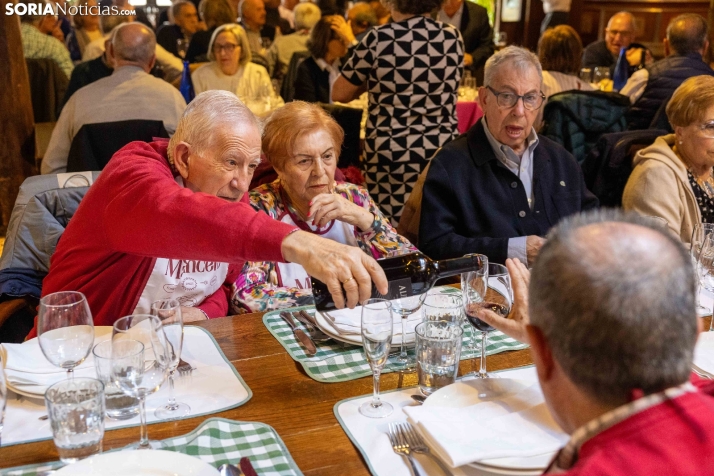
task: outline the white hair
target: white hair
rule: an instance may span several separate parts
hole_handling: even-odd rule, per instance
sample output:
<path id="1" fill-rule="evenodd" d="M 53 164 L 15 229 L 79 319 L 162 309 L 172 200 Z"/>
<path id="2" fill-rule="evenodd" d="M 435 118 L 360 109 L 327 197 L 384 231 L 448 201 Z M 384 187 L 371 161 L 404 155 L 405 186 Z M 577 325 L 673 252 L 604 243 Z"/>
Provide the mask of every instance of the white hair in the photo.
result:
<path id="1" fill-rule="evenodd" d="M 502 67 L 506 65 L 513 67 L 519 74 L 523 74 L 531 67 L 536 69 L 541 83 L 542 83 L 542 68 L 538 57 L 532 52 L 524 48 L 516 46 L 509 46 L 489 57 L 485 65 L 484 80 L 484 85 L 488 86 L 492 84 L 494 78 Z"/>
<path id="2" fill-rule="evenodd" d="M 204 155 L 214 144 L 214 137 L 219 125 L 228 124 L 246 123 L 257 128 L 259 134 L 262 134 L 262 125 L 253 113 L 232 92 L 217 90 L 209 90 L 196 96 L 187 107 L 179 121 L 174 135 L 170 139 L 168 148 L 169 157 L 173 157 L 176 146 L 182 141 L 190 144 L 193 152 L 197 155 Z"/>
<path id="3" fill-rule="evenodd" d="M 321 11 L 314 3 L 301 3 L 296 5 L 294 9 L 295 29 L 312 29 L 317 22 L 321 19 Z"/>

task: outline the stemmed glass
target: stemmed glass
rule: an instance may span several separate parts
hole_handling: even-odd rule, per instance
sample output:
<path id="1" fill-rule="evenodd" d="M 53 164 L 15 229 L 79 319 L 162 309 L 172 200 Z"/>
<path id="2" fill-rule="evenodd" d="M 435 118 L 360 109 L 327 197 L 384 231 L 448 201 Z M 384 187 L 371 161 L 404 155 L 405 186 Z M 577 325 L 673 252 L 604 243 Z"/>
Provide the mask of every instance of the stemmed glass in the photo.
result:
<path id="1" fill-rule="evenodd" d="M 147 396 L 157 391 L 165 380 L 169 364 L 167 340 L 163 330 L 161 322 L 158 317 L 144 314 L 122 317 L 114 323 L 112 343 L 111 374 L 118 386 L 127 394 L 139 398 L 141 428 L 139 444 L 131 446 L 135 449 L 156 449 L 159 445 L 148 440 L 145 403 Z"/>
<path id="2" fill-rule="evenodd" d="M 466 315 L 465 311 L 467 302 L 466 294 L 469 293 L 472 304 L 482 301 L 485 290 L 485 286 L 483 290 L 474 289 L 473 285 L 479 284 L 475 281 L 471 287 L 468 286 L 469 276 L 472 282 L 474 276 L 484 276 L 484 283 L 488 278 L 488 257 L 484 255 L 472 254 L 464 256 L 479 256 L 483 264 L 482 269 L 461 274 L 461 280 L 462 300 L 465 317 Z M 473 356 L 475 352 L 476 336 L 476 331 L 469 323 L 468 319 L 464 318 L 464 335 L 468 329 L 470 337 L 468 346 L 469 354 Z M 474 362 L 471 358 L 471 371 L 463 376 L 468 376 L 472 377 L 478 375 L 474 368 Z"/>
<path id="3" fill-rule="evenodd" d="M 426 297 L 426 293 L 419 294 L 403 298 L 391 299 L 392 308 L 396 314 L 401 315 L 401 340 L 400 353 L 396 359 L 397 362 L 406 369 L 415 367 L 415 357 L 407 355 L 406 346 L 406 322 L 409 315 L 420 309 Z"/>
<path id="4" fill-rule="evenodd" d="M 364 350 L 373 374 L 374 387 L 372 400 L 361 405 L 359 409 L 360 413 L 371 418 L 381 418 L 390 415 L 393 411 L 393 406 L 386 402 L 381 402 L 379 394 L 379 382 L 381 371 L 388 358 L 393 332 L 392 305 L 389 300 L 379 299 L 368 299 L 363 304 L 361 318 L 361 331 Z"/>
<path id="5" fill-rule="evenodd" d="M 2 444 L 2 434 L 4 418 L 5 411 L 7 399 L 7 391 L 6 380 L 4 372 L 4 366 L 2 361 L 2 357 L 0 357 L 0 447 Z"/>
<path id="6" fill-rule="evenodd" d="M 174 379 L 176 371 L 180 361 L 180 357 L 182 349 L 184 324 L 182 316 L 180 303 L 175 299 L 163 299 L 154 302 L 151 306 L 151 314 L 158 317 L 160 320 L 168 343 L 169 397 L 167 404 L 156 409 L 155 416 L 160 419 L 173 419 L 190 414 L 190 406 L 184 403 L 176 402 L 174 394 Z"/>
<path id="7" fill-rule="evenodd" d="M 714 231 L 714 224 L 708 223 L 698 223 L 694 225 L 690 246 L 690 254 L 695 268 L 697 280 L 696 298 L 697 308 L 697 313 L 700 315 L 705 315 L 709 313 L 709 311 L 706 307 L 702 306 L 699 297 L 700 291 L 705 277 L 702 273 L 707 270 L 701 268 L 700 263 L 700 256 L 703 245 L 707 237 L 711 236 Z"/>
<path id="8" fill-rule="evenodd" d="M 483 270 L 465 273 L 466 277 L 462 286 L 463 298 L 466 316 L 472 326 L 481 332 L 482 340 L 481 346 L 480 369 L 475 378 L 493 378 L 493 375 L 487 374 L 486 365 L 487 336 L 494 328 L 478 318 L 478 312 L 483 309 L 488 309 L 504 317 L 510 313 L 513 297 L 510 276 L 506 267 L 500 264 L 488 263 L 487 272 Z"/>
<path id="9" fill-rule="evenodd" d="M 92 315 L 85 296 L 81 292 L 67 291 L 50 294 L 41 298 L 38 315 L 38 339 L 40 347 L 44 355 L 50 363 L 66 370 L 68 379 L 73 378 L 73 369 L 82 363 L 90 353 L 94 342 L 94 327 Z"/>

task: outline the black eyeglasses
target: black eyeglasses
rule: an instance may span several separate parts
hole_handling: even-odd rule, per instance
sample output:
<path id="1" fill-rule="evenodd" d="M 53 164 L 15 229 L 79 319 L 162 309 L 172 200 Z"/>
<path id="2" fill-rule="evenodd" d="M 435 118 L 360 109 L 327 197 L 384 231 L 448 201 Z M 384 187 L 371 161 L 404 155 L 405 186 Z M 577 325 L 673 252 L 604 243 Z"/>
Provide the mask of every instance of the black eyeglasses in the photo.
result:
<path id="1" fill-rule="evenodd" d="M 231 43 L 228 43 L 223 45 L 215 44 L 213 48 L 215 53 L 220 53 L 221 51 L 225 51 L 230 54 L 232 54 L 239 45 Z"/>
<path id="2" fill-rule="evenodd" d="M 536 93 L 534 92 L 528 93 L 524 95 L 519 95 L 508 92 L 498 92 L 490 86 L 485 86 L 490 92 L 496 96 L 497 102 L 500 107 L 507 108 L 511 108 L 515 106 L 520 98 L 521 100 L 522 98 L 525 109 L 532 110 L 536 110 L 541 107 L 545 99 L 545 95 L 541 92 Z"/>

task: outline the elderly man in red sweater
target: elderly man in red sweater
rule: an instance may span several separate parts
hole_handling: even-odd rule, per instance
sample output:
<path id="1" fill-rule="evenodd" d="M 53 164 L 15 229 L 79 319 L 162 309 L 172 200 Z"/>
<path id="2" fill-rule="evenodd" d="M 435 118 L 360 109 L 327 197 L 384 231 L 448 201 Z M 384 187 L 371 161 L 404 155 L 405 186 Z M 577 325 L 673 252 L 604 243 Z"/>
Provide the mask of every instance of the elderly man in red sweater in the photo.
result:
<path id="1" fill-rule="evenodd" d="M 714 475 L 714 383 L 689 376 L 698 332 L 698 322 L 695 311 L 694 276 L 690 257 L 679 242 L 661 230 L 650 228 L 642 218 L 613 211 L 600 211 L 567 219 L 551 232 L 534 265 L 532 274 L 518 261 L 507 260 L 515 291 L 514 308 L 509 320 L 484 310 L 479 317 L 515 338 L 529 342 L 543 393 L 552 415 L 571 438 L 550 464 L 545 474 L 590 475 Z"/>
<path id="2" fill-rule="evenodd" d="M 257 119 L 231 92 L 209 91 L 197 96 L 185 111 L 171 140 L 148 143 L 134 142 L 117 152 L 87 193 L 60 240 L 43 284 L 43 295 L 64 290 L 75 290 L 86 294 L 96 325 L 110 325 L 121 316 L 148 311 L 153 300 L 169 297 L 178 299 L 184 306 L 183 313 L 186 321 L 225 316 L 228 310 L 229 287 L 245 261 L 285 261 L 299 263 L 313 276 L 326 283 L 338 305 L 352 307 L 371 295 L 372 279 L 380 292 L 387 292 L 387 281 L 379 265 L 357 247 L 346 246 L 281 223 L 253 210 L 246 199 L 252 173 L 260 162 L 261 127 Z"/>

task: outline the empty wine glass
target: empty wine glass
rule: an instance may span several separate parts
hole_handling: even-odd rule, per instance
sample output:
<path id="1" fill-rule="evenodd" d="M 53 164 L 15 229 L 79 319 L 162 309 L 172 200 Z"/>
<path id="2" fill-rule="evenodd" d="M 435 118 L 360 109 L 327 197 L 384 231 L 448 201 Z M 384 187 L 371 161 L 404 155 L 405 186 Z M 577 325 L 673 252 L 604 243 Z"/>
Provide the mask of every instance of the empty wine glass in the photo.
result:
<path id="1" fill-rule="evenodd" d="M 81 292 L 66 291 L 49 294 L 41 298 L 38 315 L 38 339 L 40 347 L 44 355 L 51 364 L 67 370 L 67 378 L 73 378 L 73 369 L 82 363 L 90 353 L 94 342 L 94 328 L 92 315 L 85 296 Z"/>
<path id="2" fill-rule="evenodd" d="M 464 273 L 466 276 L 462 283 L 462 292 L 466 316 L 472 326 L 481 332 L 482 339 L 481 346 L 480 369 L 475 376 L 479 378 L 492 378 L 493 376 L 487 373 L 486 364 L 487 336 L 494 328 L 478 318 L 478 312 L 485 308 L 505 317 L 510 313 L 513 297 L 510 276 L 506 267 L 500 264 L 489 263 L 487 273 L 482 270 Z"/>
<path id="3" fill-rule="evenodd" d="M 406 369 L 415 367 L 415 357 L 407 354 L 406 345 L 407 328 L 406 324 L 408 316 L 420 309 L 426 297 L 426 293 L 422 293 L 403 298 L 391 299 L 391 305 L 395 313 L 401 316 L 401 340 L 400 353 L 396 359 L 397 363 Z"/>
<path id="4" fill-rule="evenodd" d="M 696 296 L 697 312 L 700 315 L 705 315 L 709 313 L 709 309 L 701 305 L 699 297 L 704 277 L 705 277 L 702 273 L 704 270 L 700 268 L 700 254 L 704 243 L 707 237 L 711 235 L 714 231 L 714 224 L 706 223 L 698 223 L 694 225 L 690 246 L 690 256 L 695 267 L 697 282 Z"/>
<path id="5" fill-rule="evenodd" d="M 390 301 L 382 299 L 368 299 L 363 304 L 361 318 L 361 331 L 363 344 L 366 356 L 373 373 L 373 397 L 371 401 L 363 403 L 359 409 L 360 413 L 371 418 L 381 418 L 390 415 L 393 411 L 393 406 L 387 402 L 381 402 L 379 394 L 379 384 L 381 371 L 388 358 L 393 332 L 392 305 Z"/>
<path id="6" fill-rule="evenodd" d="M 180 361 L 180 357 L 182 349 L 184 324 L 182 316 L 180 303 L 175 299 L 163 299 L 154 302 L 151 306 L 151 314 L 158 317 L 160 320 L 168 343 L 169 397 L 167 404 L 156 409 L 155 416 L 160 419 L 173 419 L 190 414 L 190 406 L 184 403 L 177 402 L 174 395 L 174 379 L 176 371 Z"/>
<path id="7" fill-rule="evenodd" d="M 131 447 L 135 449 L 155 449 L 159 447 L 159 443 L 148 440 L 145 403 L 147 396 L 157 391 L 165 380 L 169 364 L 167 340 L 163 330 L 161 322 L 157 316 L 139 314 L 121 318 L 114 323 L 112 339 L 112 377 L 124 392 L 139 399 L 140 415 L 141 426 L 139 443 Z"/>

